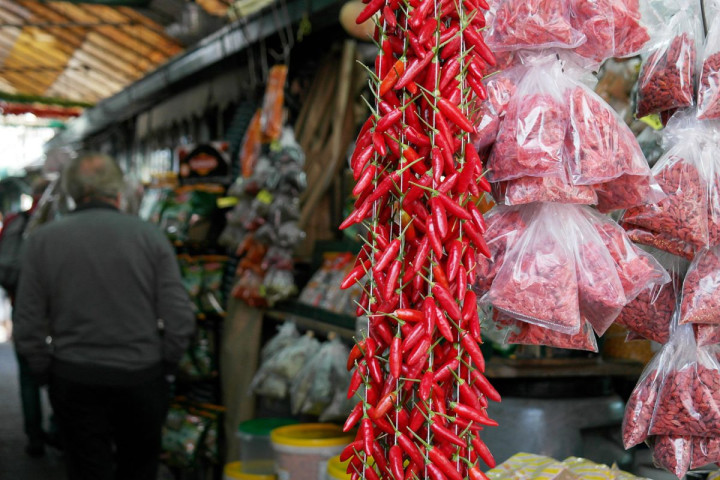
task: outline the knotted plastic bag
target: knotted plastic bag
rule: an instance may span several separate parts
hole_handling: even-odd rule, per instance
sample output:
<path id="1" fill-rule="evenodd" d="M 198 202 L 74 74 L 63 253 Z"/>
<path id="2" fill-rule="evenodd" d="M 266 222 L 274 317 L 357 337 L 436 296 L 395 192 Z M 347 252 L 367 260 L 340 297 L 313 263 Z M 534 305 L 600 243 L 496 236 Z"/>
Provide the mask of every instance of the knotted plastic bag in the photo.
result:
<path id="1" fill-rule="evenodd" d="M 541 345 L 556 348 L 579 350 L 598 352 L 597 340 L 591 324 L 587 320 L 583 320 L 583 326 L 577 333 L 571 334 L 562 333 L 537 325 L 519 320 L 494 309 L 493 319 L 498 327 L 504 331 L 504 342 L 508 344 Z"/>
<path id="2" fill-rule="evenodd" d="M 700 17 L 699 8 L 689 2 L 685 7 L 675 12 L 663 28 L 658 30 L 648 45 L 647 57 L 642 66 L 638 82 L 637 118 L 641 118 L 647 115 L 690 106 L 694 103 L 694 77 L 696 65 L 697 48 L 696 44 L 702 35 L 702 27 L 697 21 Z"/>

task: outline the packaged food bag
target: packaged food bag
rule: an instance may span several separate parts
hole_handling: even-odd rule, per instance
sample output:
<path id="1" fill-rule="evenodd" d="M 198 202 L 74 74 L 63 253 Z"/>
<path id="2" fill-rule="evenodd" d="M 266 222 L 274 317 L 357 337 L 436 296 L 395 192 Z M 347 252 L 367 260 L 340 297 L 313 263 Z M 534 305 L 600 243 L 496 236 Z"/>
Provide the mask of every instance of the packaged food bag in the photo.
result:
<path id="1" fill-rule="evenodd" d="M 647 43 L 650 39 L 647 29 L 642 22 L 642 16 L 640 10 L 640 2 L 636 0 L 618 1 L 614 1 L 610 0 L 613 14 L 614 40 L 614 57 L 628 57 L 637 55 Z M 584 0 L 578 0 L 582 3 Z"/>
<path id="2" fill-rule="evenodd" d="M 650 114 L 691 106 L 694 101 L 694 79 L 697 50 L 696 43 L 701 32 L 696 21 L 700 11 L 689 4 L 687 8 L 678 10 L 669 21 L 664 29 L 658 32 L 649 44 L 648 56 L 642 66 L 638 82 L 638 95 L 636 117 L 641 118 Z"/>
<path id="3" fill-rule="evenodd" d="M 711 21 L 703 49 L 703 55 L 698 88 L 698 101 L 697 118 L 702 119 L 715 119 L 720 118 L 720 1 L 705 1 L 706 18 Z"/>
<path id="4" fill-rule="evenodd" d="M 564 142 L 568 121 L 568 111 L 565 104 L 565 91 L 568 86 L 568 80 L 562 73 L 562 67 L 559 62 L 539 59 L 535 64 L 527 69 L 507 107 L 505 118 L 500 127 L 497 139 L 487 164 L 489 181 L 495 182 L 528 176 L 544 177 L 548 176 L 563 177 L 565 173 L 564 156 Z"/>
<path id="5" fill-rule="evenodd" d="M 636 298 L 627 304 L 616 319 L 617 323 L 627 328 L 632 334 L 663 344 L 669 341 L 671 321 L 677 306 L 677 302 L 682 285 L 682 280 L 689 265 L 687 260 L 660 250 L 653 249 L 653 256 L 668 272 L 670 281 L 664 283 L 660 282 L 652 284 L 638 294 Z"/>
<path id="6" fill-rule="evenodd" d="M 690 467 L 691 469 L 695 469 L 703 467 L 709 464 L 715 464 L 720 462 L 720 437 L 714 436 L 712 437 L 693 437 L 692 455 Z"/>
<path id="7" fill-rule="evenodd" d="M 574 185 L 565 177 L 532 177 L 528 176 L 518 178 L 497 184 L 498 192 L 496 198 L 506 205 L 519 205 L 538 202 L 549 202 L 593 205 L 598 203 L 598 197 L 591 185 Z"/>
<path id="8" fill-rule="evenodd" d="M 496 0 L 492 3 L 488 16 L 488 29 L 484 36 L 488 46 L 495 51 L 526 49 L 565 48 L 575 48 L 586 41 L 585 35 L 573 27 L 570 16 L 570 0 Z"/>
<path id="9" fill-rule="evenodd" d="M 720 344 L 720 324 L 693 324 L 696 341 L 699 346 L 715 345 Z"/>
<path id="10" fill-rule="evenodd" d="M 540 326 L 515 319 L 505 313 L 493 310 L 493 321 L 505 331 L 504 342 L 508 344 L 539 345 L 557 348 L 598 352 L 597 340 L 590 323 L 583 319 L 583 325 L 579 332 L 574 334 L 565 334 Z"/>
<path id="11" fill-rule="evenodd" d="M 653 460 L 656 466 L 662 467 L 675 475 L 680 479 L 684 477 L 690 468 L 692 461 L 693 437 L 687 436 L 674 436 L 664 435 L 652 437 L 648 440 L 648 444 L 652 450 Z"/>
<path id="12" fill-rule="evenodd" d="M 717 356 L 719 351 L 716 347 L 698 347 L 695 341 L 693 329 L 687 325 L 680 325 L 672 334 L 671 341 L 662 348 L 670 354 L 663 357 L 662 372 L 663 381 L 657 393 L 657 400 L 650 424 L 649 435 L 697 436 L 720 435 L 720 367 Z"/>
<path id="13" fill-rule="evenodd" d="M 720 324 L 720 246 L 701 251 L 691 264 L 683 284 L 681 312 L 681 323 L 716 324 Z"/>
<path id="14" fill-rule="evenodd" d="M 513 245 L 516 238 L 527 227 L 518 207 L 495 206 L 485 217 L 487 227 L 484 237 L 491 253 L 490 258 L 479 254 L 476 259 L 476 283 L 473 287 L 479 297 L 485 295 L 491 286 L 499 268 L 503 263 L 507 250 Z"/>
<path id="15" fill-rule="evenodd" d="M 633 240 L 651 245 L 676 254 L 694 250 L 717 243 L 720 239 L 720 200 L 718 196 L 718 177 L 720 173 L 714 153 L 714 144 L 706 129 L 700 128 L 696 131 L 684 130 L 685 140 L 674 144 L 652 169 L 653 174 L 666 196 L 656 204 L 646 205 L 631 208 L 626 211 L 622 219 L 624 223 L 642 229 L 637 233 L 630 234 Z M 643 230 L 660 236 L 657 240 L 643 234 Z M 664 248 L 669 239 L 677 240 Z"/>
<path id="16" fill-rule="evenodd" d="M 471 140 L 476 150 L 480 151 L 494 144 L 502 122 L 505 116 L 508 104 L 516 92 L 518 83 L 524 74 L 526 68 L 522 66 L 516 66 L 489 76 L 484 82 L 487 93 L 487 101 L 481 103 L 480 107 L 479 122 L 476 126 L 476 133 L 472 134 Z"/>

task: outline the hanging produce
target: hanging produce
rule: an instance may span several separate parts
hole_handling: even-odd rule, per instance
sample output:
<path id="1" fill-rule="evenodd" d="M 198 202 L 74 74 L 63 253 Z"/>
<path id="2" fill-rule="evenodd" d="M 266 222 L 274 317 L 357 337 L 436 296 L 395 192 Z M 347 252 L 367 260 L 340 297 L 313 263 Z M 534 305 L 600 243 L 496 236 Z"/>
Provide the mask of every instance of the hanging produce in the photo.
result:
<path id="1" fill-rule="evenodd" d="M 478 108 L 488 95 L 482 80 L 488 68 L 496 63 L 483 38 L 485 0 L 422 0 L 409 2 L 370 0 L 356 20 L 359 24 L 377 14 L 376 42 L 380 46 L 371 85 L 375 99 L 372 114 L 360 131 L 350 163 L 355 179 L 355 208 L 339 228 L 360 224 L 367 228 L 364 245 L 353 268 L 341 283 L 344 289 L 358 283 L 364 287 L 356 312 L 369 318 L 368 337 L 358 341 L 350 355 L 347 368 L 354 370 L 348 395 L 360 398 L 344 426 L 347 431 L 359 425 L 357 439 L 343 452 L 352 478 L 384 478 L 485 479 L 481 469 L 496 463 L 479 435 L 483 427 L 497 425 L 485 412 L 488 400 L 499 401 L 500 397 L 485 376 L 475 293 L 470 288 L 474 282 L 476 257 L 490 255 L 482 235 L 486 226 L 478 205 L 490 186 L 483 176 L 483 163 L 469 140 L 481 118 Z"/>

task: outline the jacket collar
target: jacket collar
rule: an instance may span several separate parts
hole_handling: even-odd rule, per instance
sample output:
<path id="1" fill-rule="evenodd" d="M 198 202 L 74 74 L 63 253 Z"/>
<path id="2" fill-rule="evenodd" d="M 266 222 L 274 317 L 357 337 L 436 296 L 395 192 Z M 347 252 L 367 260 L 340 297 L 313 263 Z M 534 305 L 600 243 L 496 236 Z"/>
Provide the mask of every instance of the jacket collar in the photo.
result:
<path id="1" fill-rule="evenodd" d="M 117 207 L 109 202 L 105 200 L 99 199 L 90 199 L 81 203 L 76 207 L 74 211 L 81 211 L 98 208 L 101 209 L 108 209 L 112 210 L 119 211 Z"/>

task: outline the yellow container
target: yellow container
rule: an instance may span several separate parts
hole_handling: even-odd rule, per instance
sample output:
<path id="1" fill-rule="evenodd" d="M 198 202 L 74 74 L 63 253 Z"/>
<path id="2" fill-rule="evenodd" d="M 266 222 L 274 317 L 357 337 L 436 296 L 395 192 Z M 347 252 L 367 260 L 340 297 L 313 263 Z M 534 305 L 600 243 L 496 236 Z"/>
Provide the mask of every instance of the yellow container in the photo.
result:
<path id="1" fill-rule="evenodd" d="M 328 460 L 327 469 L 327 480 L 351 480 L 351 475 L 346 472 L 349 461 L 341 462 L 339 456 L 335 456 Z"/>
<path id="2" fill-rule="evenodd" d="M 248 473 L 244 471 L 242 462 L 237 461 L 226 464 L 224 468 L 224 480 L 276 480 L 276 475 L 265 475 Z"/>
<path id="3" fill-rule="evenodd" d="M 322 479 L 327 471 L 327 462 L 331 457 L 339 455 L 346 446 L 353 441 L 353 436 L 342 431 L 341 427 L 334 424 L 304 424 L 292 425 L 278 428 L 272 431 L 271 438 L 275 461 L 276 471 L 279 480 L 315 480 Z"/>

